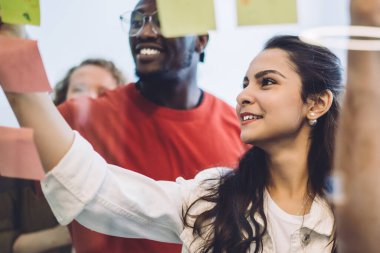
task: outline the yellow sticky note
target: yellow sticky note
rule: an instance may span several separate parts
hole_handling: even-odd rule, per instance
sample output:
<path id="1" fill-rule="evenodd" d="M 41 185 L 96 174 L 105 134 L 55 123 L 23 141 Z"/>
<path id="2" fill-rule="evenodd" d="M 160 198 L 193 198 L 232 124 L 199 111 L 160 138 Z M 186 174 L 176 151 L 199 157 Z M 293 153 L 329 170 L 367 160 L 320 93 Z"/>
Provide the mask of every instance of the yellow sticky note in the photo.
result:
<path id="1" fill-rule="evenodd" d="M 4 23 L 19 24 L 28 24 L 40 26 L 40 7 L 39 0 L 0 0 L 1 12 L 2 19 Z"/>
<path id="2" fill-rule="evenodd" d="M 237 5 L 237 9 L 238 25 L 241 26 L 255 25 L 272 24 L 293 23 L 297 23 L 297 0 L 236 0 Z"/>
<path id="3" fill-rule="evenodd" d="M 215 30 L 216 26 L 214 7 L 214 0 L 157 0 L 157 6 L 161 29 L 162 34 L 166 37 L 178 37 L 187 35 L 204 34 L 211 30 Z"/>

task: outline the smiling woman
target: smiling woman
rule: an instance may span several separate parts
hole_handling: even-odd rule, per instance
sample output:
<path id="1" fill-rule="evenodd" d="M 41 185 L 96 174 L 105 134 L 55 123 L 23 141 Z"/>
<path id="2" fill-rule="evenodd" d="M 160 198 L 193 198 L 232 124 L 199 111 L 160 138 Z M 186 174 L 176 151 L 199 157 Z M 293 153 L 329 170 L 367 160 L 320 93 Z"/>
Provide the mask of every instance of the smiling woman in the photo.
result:
<path id="1" fill-rule="evenodd" d="M 339 110 L 337 97 L 342 90 L 340 64 L 339 59 L 325 48 L 312 46 L 304 43 L 294 36 L 280 36 L 272 39 L 266 44 L 265 48 L 251 63 L 243 82 L 243 90 L 237 97 L 237 112 L 241 119 L 242 141 L 256 145 L 248 151 L 240 162 L 238 169 L 222 177 L 220 182 L 188 209 L 186 224 L 194 229 L 195 235 L 207 239 L 201 244 L 205 252 L 247 252 L 251 247 L 255 253 L 262 249 L 266 252 L 334 252 L 334 219 L 331 209 L 325 199 L 325 181 L 332 168 L 333 144 L 336 120 Z M 191 221 L 197 205 L 205 201 L 216 204 L 210 209 L 196 212 L 195 221 Z M 212 228 L 208 229 L 207 224 L 212 224 Z M 310 124 L 317 119 L 317 124 Z"/>
<path id="2" fill-rule="evenodd" d="M 241 119 L 242 138 L 246 144 L 255 144 L 244 156 L 235 170 L 224 168 L 213 168 L 203 171 L 192 180 L 179 179 L 175 182 L 157 181 L 135 172 L 107 164 L 78 133 L 74 135 L 42 94 L 7 94 L 16 114 L 36 130 L 36 139 L 45 168 L 50 169 L 59 163 L 44 180 L 43 191 L 59 221 L 65 225 L 74 219 L 91 229 L 111 235 L 155 240 L 174 243 L 183 243 L 183 252 L 261 252 L 335 252 L 334 217 L 331 208 L 325 198 L 326 179 L 331 171 L 336 120 L 339 110 L 337 97 L 342 90 L 340 62 L 338 58 L 325 48 L 306 44 L 294 36 L 278 36 L 269 41 L 262 52 L 252 61 L 244 79 L 243 89 L 238 96 L 237 112 Z M 28 117 L 33 111 L 39 111 L 38 116 Z M 149 221 L 149 230 L 145 227 Z"/>

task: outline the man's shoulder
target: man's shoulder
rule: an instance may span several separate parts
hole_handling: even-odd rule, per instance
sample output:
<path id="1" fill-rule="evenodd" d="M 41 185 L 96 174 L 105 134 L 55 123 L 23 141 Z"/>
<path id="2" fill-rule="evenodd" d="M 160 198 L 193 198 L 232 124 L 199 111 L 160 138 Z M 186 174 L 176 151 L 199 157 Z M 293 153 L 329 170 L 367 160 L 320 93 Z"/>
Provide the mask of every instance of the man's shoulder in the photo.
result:
<path id="1" fill-rule="evenodd" d="M 105 117 L 110 118 L 114 117 L 118 117 L 123 114 L 122 109 L 129 108 L 128 103 L 132 103 L 133 97 L 133 92 L 129 92 L 134 84 L 128 84 L 106 92 L 97 98 L 95 99 L 87 97 L 82 97 L 74 99 L 69 100 L 58 106 L 58 109 L 61 114 L 70 125 L 75 128 L 78 124 L 82 126 L 87 124 L 89 122 L 96 121 Z M 130 87 L 128 86 L 133 85 Z"/>
<path id="2" fill-rule="evenodd" d="M 209 92 L 205 91 L 204 90 L 205 97 L 206 95 L 208 99 L 209 99 L 215 103 L 219 104 L 219 105 L 231 108 L 234 108 L 224 100 Z"/>
<path id="3" fill-rule="evenodd" d="M 205 100 L 206 100 L 208 104 L 207 106 L 215 112 L 219 111 L 223 111 L 223 115 L 236 115 L 235 108 L 224 100 L 210 93 L 205 91 Z"/>
<path id="4" fill-rule="evenodd" d="M 102 94 L 96 99 L 88 97 L 81 97 L 68 100 L 58 106 L 58 110 L 61 112 L 68 110 L 76 110 L 85 108 L 87 109 L 91 108 L 96 107 L 97 109 L 106 108 L 122 101 L 127 100 L 128 97 L 132 95 L 130 91 L 133 84 L 128 84 L 119 87 L 113 90 L 108 90 Z"/>

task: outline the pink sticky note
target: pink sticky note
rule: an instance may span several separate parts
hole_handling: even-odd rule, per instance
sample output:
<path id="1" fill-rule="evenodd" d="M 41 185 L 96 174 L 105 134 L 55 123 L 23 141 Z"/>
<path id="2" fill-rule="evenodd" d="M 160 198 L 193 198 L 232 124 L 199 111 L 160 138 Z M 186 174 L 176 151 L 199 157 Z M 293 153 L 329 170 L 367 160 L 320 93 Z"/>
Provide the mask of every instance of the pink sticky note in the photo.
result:
<path id="1" fill-rule="evenodd" d="M 36 92 L 51 91 L 51 90 L 36 41 L 4 36 L 0 34 L 0 85 L 5 91 L 12 92 Z"/>
<path id="2" fill-rule="evenodd" d="M 0 126 L 0 176 L 37 180 L 44 178 L 44 172 L 33 139 L 33 130 L 28 128 L 12 128 Z"/>

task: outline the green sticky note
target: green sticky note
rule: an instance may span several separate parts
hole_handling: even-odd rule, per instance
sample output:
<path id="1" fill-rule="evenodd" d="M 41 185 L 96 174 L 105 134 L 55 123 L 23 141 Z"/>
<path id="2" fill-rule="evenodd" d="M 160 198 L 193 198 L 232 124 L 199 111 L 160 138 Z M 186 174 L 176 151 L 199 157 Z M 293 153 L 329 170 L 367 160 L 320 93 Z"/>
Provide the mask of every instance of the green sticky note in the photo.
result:
<path id="1" fill-rule="evenodd" d="M 237 5 L 237 9 L 238 25 L 241 26 L 255 25 L 272 24 L 297 23 L 297 0 L 236 0 Z"/>
<path id="2" fill-rule="evenodd" d="M 4 23 L 17 24 L 28 24 L 40 26 L 40 7 L 39 0 L 0 0 L 1 12 L 2 19 Z"/>
<path id="3" fill-rule="evenodd" d="M 161 33 L 166 37 L 178 37 L 188 35 L 204 34 L 211 30 L 215 30 L 216 26 L 214 7 L 214 0 L 157 0 L 157 6 L 160 22 Z"/>

